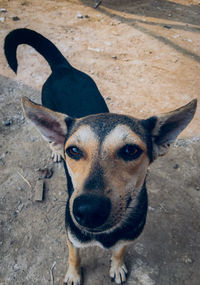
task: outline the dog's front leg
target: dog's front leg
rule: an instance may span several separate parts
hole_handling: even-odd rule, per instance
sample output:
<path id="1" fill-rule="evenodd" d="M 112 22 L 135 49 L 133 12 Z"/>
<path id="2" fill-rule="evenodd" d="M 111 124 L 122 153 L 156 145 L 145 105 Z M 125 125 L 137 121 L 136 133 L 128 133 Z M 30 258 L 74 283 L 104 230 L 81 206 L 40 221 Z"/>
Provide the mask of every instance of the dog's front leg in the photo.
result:
<path id="1" fill-rule="evenodd" d="M 117 284 L 121 284 L 126 281 L 127 269 L 124 263 L 124 258 L 126 247 L 125 245 L 116 245 L 112 250 L 111 265 L 110 270 L 110 274 L 111 280 L 116 282 Z"/>
<path id="2" fill-rule="evenodd" d="M 64 285 L 81 285 L 81 277 L 80 262 L 79 249 L 74 247 L 68 238 L 68 235 L 67 237 L 67 242 L 69 254 L 68 261 L 68 269 L 64 279 Z"/>

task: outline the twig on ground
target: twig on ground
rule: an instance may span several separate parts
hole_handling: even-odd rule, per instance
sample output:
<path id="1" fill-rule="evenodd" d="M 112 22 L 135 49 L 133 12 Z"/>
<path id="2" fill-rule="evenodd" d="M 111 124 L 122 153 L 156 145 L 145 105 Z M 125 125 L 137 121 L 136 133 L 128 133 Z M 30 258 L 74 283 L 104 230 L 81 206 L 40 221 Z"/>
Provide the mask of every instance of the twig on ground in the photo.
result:
<path id="1" fill-rule="evenodd" d="M 51 285 L 54 285 L 54 279 L 53 270 L 56 264 L 56 262 L 55 260 L 51 268 L 50 269 L 51 283 Z"/>
<path id="2" fill-rule="evenodd" d="M 18 171 L 17 172 L 21 177 L 29 186 L 31 189 L 31 185 L 27 179 Z"/>
<path id="3" fill-rule="evenodd" d="M 99 0 L 95 5 L 94 8 L 97 9 L 100 5 L 102 2 L 103 1 Z"/>

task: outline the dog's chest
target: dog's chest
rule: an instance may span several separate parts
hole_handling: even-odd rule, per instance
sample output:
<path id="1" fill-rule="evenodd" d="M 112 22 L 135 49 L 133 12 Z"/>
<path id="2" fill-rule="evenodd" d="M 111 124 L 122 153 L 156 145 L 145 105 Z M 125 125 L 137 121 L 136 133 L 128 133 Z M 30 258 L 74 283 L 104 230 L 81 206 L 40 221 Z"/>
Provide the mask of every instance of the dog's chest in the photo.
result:
<path id="1" fill-rule="evenodd" d="M 80 248 L 91 246 L 97 246 L 103 248 L 105 247 L 100 243 L 101 242 L 95 240 L 91 240 L 88 242 L 82 242 L 77 239 L 71 232 L 68 228 L 68 237 L 71 242 L 75 247 Z"/>

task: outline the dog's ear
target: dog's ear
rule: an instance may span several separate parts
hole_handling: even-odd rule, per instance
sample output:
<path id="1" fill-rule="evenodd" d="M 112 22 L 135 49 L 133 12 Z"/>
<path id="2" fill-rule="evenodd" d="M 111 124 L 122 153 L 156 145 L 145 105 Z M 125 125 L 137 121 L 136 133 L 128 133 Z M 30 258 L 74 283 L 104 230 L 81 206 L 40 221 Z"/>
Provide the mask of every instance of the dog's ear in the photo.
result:
<path id="1" fill-rule="evenodd" d="M 23 97 L 22 100 L 22 107 L 26 117 L 31 120 L 34 125 L 35 125 L 42 135 L 44 139 L 56 146 L 56 149 L 60 149 L 62 153 L 63 149 L 66 133 L 67 135 L 67 121 L 69 118 L 68 116 L 61 113 L 55 112 L 49 109 L 38 104 L 32 102 L 32 101 L 25 97 Z"/>
<path id="2" fill-rule="evenodd" d="M 152 138 L 152 145 L 153 151 L 152 156 L 152 160 L 156 159 L 159 156 L 166 154 L 169 149 L 170 145 L 174 142 L 178 135 L 183 131 L 193 118 L 196 110 L 197 102 L 196 98 L 186 105 L 169 113 L 163 114 L 157 117 L 152 117 L 144 121 L 142 125 L 147 126 L 148 130 L 151 134 Z"/>

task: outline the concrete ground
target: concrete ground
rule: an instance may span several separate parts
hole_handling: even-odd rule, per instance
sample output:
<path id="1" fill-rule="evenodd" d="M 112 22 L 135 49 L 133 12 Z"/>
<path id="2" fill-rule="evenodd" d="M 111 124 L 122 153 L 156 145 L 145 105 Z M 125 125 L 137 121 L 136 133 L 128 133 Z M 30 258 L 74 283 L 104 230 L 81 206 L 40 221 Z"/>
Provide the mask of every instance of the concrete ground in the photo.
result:
<path id="1" fill-rule="evenodd" d="M 9 68 L 3 54 L 3 40 L 7 33 L 15 28 L 26 27 L 37 30 L 52 40 L 75 67 L 91 75 L 95 80 L 111 111 L 133 115 L 142 118 L 177 108 L 194 98 L 200 98 L 200 82 L 199 78 L 200 64 L 200 1 L 179 0 L 175 1 L 159 0 L 123 0 L 104 0 L 101 6 L 96 10 L 92 8 L 95 1 L 76 0 L 72 1 L 35 0 L 9 1 L 0 0 L 0 9 L 5 8 L 6 12 L 0 10 L 0 134 L 0 279 L 0 285 L 28 285 L 52 284 L 50 270 L 54 262 L 56 262 L 53 272 L 55 285 L 61 284 L 67 267 L 67 248 L 65 240 L 64 213 L 67 196 L 65 176 L 61 165 L 54 165 L 50 158 L 50 151 L 35 129 L 23 117 L 20 104 L 20 96 L 27 96 L 36 102 L 40 102 L 40 89 L 50 73 L 50 69 L 44 59 L 28 46 L 21 46 L 18 51 L 19 68 L 17 77 Z M 200 275 L 200 170 L 200 110 L 199 105 L 193 121 L 179 138 L 168 154 L 154 162 L 148 172 L 147 184 L 149 196 L 149 209 L 147 222 L 144 232 L 127 250 L 126 263 L 129 270 L 127 285 L 199 285 Z M 90 285 L 111 284 L 108 273 L 110 252 L 95 247 L 81 250 L 84 278 L 84 284 Z M 53 177 L 46 179 L 45 196 L 43 202 L 34 202 L 34 187 L 39 175 L 38 169 L 46 167 L 53 168 Z M 84 18 L 76 17 L 80 13 Z"/>

